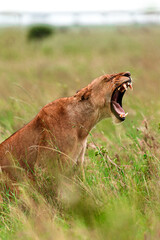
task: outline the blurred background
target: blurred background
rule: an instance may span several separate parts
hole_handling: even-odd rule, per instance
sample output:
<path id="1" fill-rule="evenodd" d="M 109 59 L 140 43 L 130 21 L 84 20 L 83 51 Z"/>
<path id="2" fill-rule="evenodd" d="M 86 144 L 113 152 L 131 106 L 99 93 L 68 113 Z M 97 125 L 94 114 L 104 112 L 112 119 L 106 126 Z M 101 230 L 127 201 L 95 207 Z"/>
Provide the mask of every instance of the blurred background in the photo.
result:
<path id="1" fill-rule="evenodd" d="M 84 171 L 70 181 L 65 180 L 62 188 L 64 192 L 56 205 L 53 202 L 53 176 L 49 177 L 42 172 L 37 172 L 40 192 L 31 191 L 31 186 L 22 188 L 25 194 L 22 199 L 29 208 L 28 212 L 11 203 L 2 210 L 2 219 L 0 219 L 0 239 L 53 239 L 52 235 L 54 231 L 54 239 L 144 239 L 159 239 L 160 233 L 160 210 L 159 206 L 160 192 L 160 170 L 159 166 L 160 146 L 160 11 L 160 0 L 108 1 L 103 0 L 95 1 L 86 0 L 76 1 L 71 0 L 65 1 L 60 0 L 56 1 L 6 0 L 0 3 L 0 141 L 4 140 L 15 131 L 31 120 L 44 105 L 58 98 L 72 95 L 95 78 L 106 73 L 116 73 L 130 70 L 133 81 L 134 92 L 128 91 L 125 95 L 123 101 L 123 109 L 129 113 L 123 124 L 117 126 L 113 124 L 111 119 L 102 120 L 93 130 L 88 139 L 88 144 L 85 157 L 86 161 Z M 38 196 L 37 205 L 33 204 L 31 194 Z"/>
<path id="2" fill-rule="evenodd" d="M 152 0 L 146 0 L 130 2 L 124 0 L 121 2 L 114 0 L 110 2 L 106 2 L 105 0 L 101 0 L 95 3 L 89 0 L 83 0 L 79 3 L 76 3 L 72 0 L 65 2 L 61 0 L 55 3 L 49 0 L 39 2 L 30 0 L 25 2 L 18 0 L 11 2 L 7 0 L 1 4 L 0 11 L 0 23 L 2 26 L 11 25 L 26 25 L 36 23 L 44 23 L 51 24 L 55 26 L 61 26 L 84 25 L 107 25 L 114 24 L 118 25 L 125 24 L 133 24 L 137 23 L 142 24 L 151 23 L 155 23 L 155 24 L 160 22 L 160 11 L 159 13 L 160 4 L 158 0 L 150 1 Z"/>

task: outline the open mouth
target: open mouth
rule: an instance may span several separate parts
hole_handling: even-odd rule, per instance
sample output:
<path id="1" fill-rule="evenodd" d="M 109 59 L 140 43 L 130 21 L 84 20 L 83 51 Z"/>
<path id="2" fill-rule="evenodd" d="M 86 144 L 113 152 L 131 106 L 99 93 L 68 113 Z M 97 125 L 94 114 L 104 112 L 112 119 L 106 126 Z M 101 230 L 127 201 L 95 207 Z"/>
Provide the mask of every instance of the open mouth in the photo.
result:
<path id="1" fill-rule="evenodd" d="M 123 83 L 115 89 L 112 95 L 111 100 L 111 109 L 112 113 L 116 116 L 115 117 L 121 121 L 124 121 L 126 116 L 129 114 L 127 113 L 125 113 L 124 109 L 122 107 L 122 99 L 124 95 L 124 94 L 128 88 L 129 86 L 131 90 L 132 88 L 132 84 L 130 79 L 129 81 L 127 81 Z"/>

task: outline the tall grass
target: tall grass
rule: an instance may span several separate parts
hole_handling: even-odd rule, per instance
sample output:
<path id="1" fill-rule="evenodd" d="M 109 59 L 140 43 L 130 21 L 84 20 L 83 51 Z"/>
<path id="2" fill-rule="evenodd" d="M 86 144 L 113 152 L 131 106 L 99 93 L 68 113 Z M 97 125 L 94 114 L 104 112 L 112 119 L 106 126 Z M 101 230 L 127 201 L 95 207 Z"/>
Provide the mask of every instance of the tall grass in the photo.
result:
<path id="1" fill-rule="evenodd" d="M 160 31 L 158 27 L 136 27 L 71 28 L 65 31 L 57 31 L 56 35 L 41 42 L 27 42 L 26 38 L 27 34 L 25 29 L 0 29 L 0 140 L 2 141 L 12 133 L 33 118 L 43 105 L 59 97 L 69 96 L 79 89 L 86 85 L 93 79 L 102 74 L 130 70 L 134 81 L 134 91 L 126 93 L 123 102 L 124 109 L 130 113 L 123 124 L 115 126 L 110 119 L 104 120 L 94 128 L 88 139 L 88 146 L 85 158 L 86 162 L 83 169 L 75 169 L 66 175 L 62 174 L 58 183 L 54 173 L 40 168 L 36 169 L 36 183 L 34 184 L 27 179 L 19 183 L 20 195 L 18 199 L 14 193 L 11 200 L 8 196 L 9 192 L 4 189 L 2 194 L 4 199 L 0 207 L 0 239 L 6 239 L 121 239 L 160 239 L 160 166 L 159 162 L 160 150 L 160 119 L 160 100 L 159 96 L 160 82 L 159 78 L 160 72 Z M 4 177 L 1 173 L 1 182 Z"/>

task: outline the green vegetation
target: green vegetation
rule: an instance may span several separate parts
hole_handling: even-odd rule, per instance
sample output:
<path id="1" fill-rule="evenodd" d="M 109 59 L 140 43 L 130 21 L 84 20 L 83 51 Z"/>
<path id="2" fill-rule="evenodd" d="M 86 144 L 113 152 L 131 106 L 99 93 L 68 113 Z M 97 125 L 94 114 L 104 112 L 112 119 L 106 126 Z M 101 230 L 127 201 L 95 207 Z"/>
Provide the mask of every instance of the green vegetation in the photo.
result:
<path id="1" fill-rule="evenodd" d="M 25 240 L 36 239 L 58 239 L 81 239 L 85 240 L 96 239 L 114 240 L 145 239 L 159 239 L 160 235 L 160 122 L 160 100 L 159 96 L 160 84 L 160 31 L 159 27 L 136 27 L 71 28 L 66 31 L 57 31 L 55 35 L 40 42 L 27 42 L 25 29 L 0 29 L 0 140 L 2 141 L 19 128 L 32 119 L 43 105 L 57 98 L 71 95 L 86 85 L 93 79 L 102 74 L 125 71 L 129 70 L 132 74 L 134 91 L 126 93 L 123 102 L 124 110 L 129 113 L 124 123 L 120 125 L 113 125 L 111 119 L 102 120 L 93 130 L 88 140 L 88 148 L 86 154 L 86 163 L 83 169 L 75 170 L 74 174 L 62 178 L 58 188 L 60 193 L 57 199 L 55 192 L 56 179 L 53 174 L 47 172 L 43 169 L 36 169 L 37 182 L 34 186 L 27 180 L 20 184 L 20 199 L 13 195 L 13 200 L 8 199 L 6 191 L 4 200 L 0 207 L 0 239 L 4 240 L 11 239 L 21 239 Z"/>
<path id="2" fill-rule="evenodd" d="M 52 26 L 48 25 L 40 24 L 42 25 L 37 25 L 31 26 L 29 30 L 28 31 L 28 39 L 31 40 L 39 40 L 43 39 L 52 35 L 54 31 L 52 30 L 54 30 Z"/>

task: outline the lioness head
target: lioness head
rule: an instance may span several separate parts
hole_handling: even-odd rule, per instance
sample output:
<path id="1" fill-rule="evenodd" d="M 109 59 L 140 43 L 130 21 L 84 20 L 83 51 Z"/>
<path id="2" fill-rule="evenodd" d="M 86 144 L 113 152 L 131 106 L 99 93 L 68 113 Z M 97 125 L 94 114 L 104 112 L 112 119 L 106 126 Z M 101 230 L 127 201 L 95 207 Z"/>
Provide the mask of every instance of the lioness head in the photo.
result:
<path id="1" fill-rule="evenodd" d="M 102 76 L 97 79 L 96 79 L 91 83 L 92 87 L 92 93 L 97 103 L 101 104 L 102 114 L 102 118 L 111 116 L 112 117 L 118 122 L 124 121 L 128 113 L 125 113 L 124 109 L 122 107 L 122 101 L 124 94 L 128 88 L 129 86 L 132 90 L 132 83 L 131 76 L 130 72 L 122 72 L 122 73 L 107 75 Z"/>
<path id="2" fill-rule="evenodd" d="M 112 117 L 117 121 L 115 122 L 120 122 L 124 121 L 127 114 L 122 107 L 122 99 L 124 95 L 129 86 L 132 90 L 132 83 L 131 76 L 130 72 L 121 72 L 123 73 L 113 74 L 109 74 L 101 76 L 92 81 L 86 88 L 82 89 L 79 93 L 81 97 L 81 100 L 90 100 L 98 110 L 99 112 L 99 120 L 108 117 Z"/>

